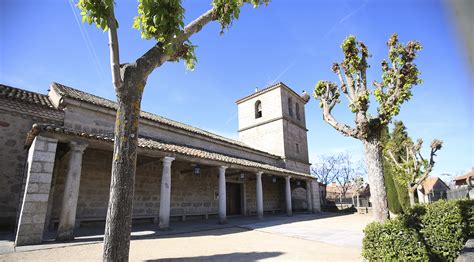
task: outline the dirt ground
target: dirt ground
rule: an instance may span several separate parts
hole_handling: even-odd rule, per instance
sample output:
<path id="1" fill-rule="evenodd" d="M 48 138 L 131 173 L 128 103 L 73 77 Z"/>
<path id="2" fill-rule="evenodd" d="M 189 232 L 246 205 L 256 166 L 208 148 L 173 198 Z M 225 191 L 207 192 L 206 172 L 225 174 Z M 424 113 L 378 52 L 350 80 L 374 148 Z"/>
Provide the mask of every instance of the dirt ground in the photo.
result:
<path id="1" fill-rule="evenodd" d="M 269 222 L 256 223 L 249 225 L 213 230 L 175 235 L 163 236 L 155 238 L 133 240 L 131 244 L 130 261 L 256 261 L 263 260 L 286 261 L 361 261 L 360 250 L 362 230 L 365 225 L 371 221 L 371 217 L 362 215 L 348 215 L 337 217 L 324 218 L 288 223 L 277 223 L 273 225 Z M 25 252 L 19 252 L 0 255 L 0 261 L 101 261 L 102 243 L 94 244 L 84 244 Z M 332 235 L 324 232 L 335 232 Z M 321 235 L 316 232 L 323 232 Z"/>

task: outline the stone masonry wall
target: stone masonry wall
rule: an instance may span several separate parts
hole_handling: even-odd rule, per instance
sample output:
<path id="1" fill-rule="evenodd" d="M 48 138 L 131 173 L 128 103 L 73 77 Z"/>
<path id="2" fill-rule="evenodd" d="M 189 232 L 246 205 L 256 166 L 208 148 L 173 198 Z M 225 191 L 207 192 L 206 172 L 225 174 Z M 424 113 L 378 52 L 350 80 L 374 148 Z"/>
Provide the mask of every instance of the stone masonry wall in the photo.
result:
<path id="1" fill-rule="evenodd" d="M 280 178 L 277 178 L 276 182 L 273 182 L 271 176 L 262 175 L 263 202 L 264 212 L 269 211 L 273 211 L 284 210 L 285 204 L 284 179 Z M 256 182 L 255 178 L 246 180 L 246 189 L 247 207 L 247 211 L 251 213 L 256 213 Z"/>
<path id="2" fill-rule="evenodd" d="M 216 167 L 202 167 L 199 175 L 193 174 L 191 163 L 173 161 L 171 167 L 172 171 L 171 184 L 171 216 L 199 214 L 218 214 L 218 200 L 214 198 L 214 192 L 218 190 L 218 172 Z M 95 149 L 87 148 L 83 155 L 81 182 L 79 192 L 77 219 L 90 218 L 105 219 L 106 215 L 109 193 L 112 152 Z M 160 159 L 148 158 L 144 160 L 139 156 L 137 168 L 133 209 L 134 217 L 156 217 L 159 212 L 162 165 Z M 53 181 L 54 191 L 51 204 L 51 212 L 50 219 L 56 222 L 59 216 L 68 160 L 66 156 L 57 164 Z M 284 199 L 282 179 L 277 183 L 273 183 L 270 177 L 263 176 L 264 210 L 280 209 Z M 252 207 L 255 212 L 255 179 L 246 181 L 247 205 Z"/>
<path id="3" fill-rule="evenodd" d="M 53 112 L 53 110 L 44 109 L 38 106 L 6 100 L 1 100 L 0 103 L 0 194 L 0 228 L 13 230 L 19 206 L 20 196 L 22 189 L 22 184 L 24 181 L 24 168 L 27 155 L 27 149 L 23 149 L 27 133 L 31 128 L 34 123 L 59 123 L 57 111 L 51 114 L 52 119 L 47 119 L 47 112 Z"/>
<path id="4" fill-rule="evenodd" d="M 273 165 L 278 165 L 280 158 L 273 156 L 269 156 L 263 153 L 262 154 L 254 153 L 254 151 L 247 151 L 241 147 L 237 146 L 231 146 L 227 144 L 222 144 L 204 137 L 194 136 L 176 128 L 173 128 L 146 120 L 140 121 L 140 135 L 157 139 L 161 141 L 166 142 L 200 148 L 210 151 L 266 163 Z M 64 126 L 79 131 L 97 133 L 113 133 L 115 117 L 114 113 L 110 110 L 110 114 L 72 105 L 67 105 L 65 112 Z M 259 148 L 257 149 L 265 151 L 265 148 Z M 281 139 L 283 139 L 283 132 L 281 132 Z"/>
<path id="5" fill-rule="evenodd" d="M 105 218 L 107 212 L 112 162 L 112 153 L 108 151 L 99 150 L 87 148 L 83 155 L 83 162 L 77 210 L 77 218 Z M 143 216 L 156 214 L 159 207 L 159 193 L 161 173 L 161 165 L 159 162 L 146 165 L 138 166 L 136 176 L 133 214 L 136 216 Z M 54 186 L 54 193 L 52 207 L 51 219 L 56 220 L 59 218 L 68 160 L 65 157 L 58 166 L 59 170 L 55 173 Z"/>

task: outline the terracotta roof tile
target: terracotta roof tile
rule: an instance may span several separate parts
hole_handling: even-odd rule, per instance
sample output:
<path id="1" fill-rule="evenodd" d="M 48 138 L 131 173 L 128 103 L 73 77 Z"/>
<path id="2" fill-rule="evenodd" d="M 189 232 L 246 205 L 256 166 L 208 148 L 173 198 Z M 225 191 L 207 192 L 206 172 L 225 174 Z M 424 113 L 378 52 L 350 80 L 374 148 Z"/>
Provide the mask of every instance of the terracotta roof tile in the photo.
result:
<path id="1" fill-rule="evenodd" d="M 11 100 L 19 101 L 23 102 L 37 105 L 48 108 L 54 109 L 54 107 L 47 95 L 45 95 L 13 87 L 1 84 L 0 85 L 0 98 Z"/>
<path id="2" fill-rule="evenodd" d="M 204 159 L 217 161 L 230 164 L 234 164 L 249 167 L 280 173 L 299 176 L 300 177 L 313 178 L 310 175 L 285 169 L 263 163 L 217 153 L 187 146 L 168 143 L 148 138 L 138 138 L 138 145 L 140 148 L 144 148 L 166 152 L 174 153 L 186 156 L 190 156 Z M 84 138 L 104 141 L 112 143 L 114 139 L 112 134 L 94 134 L 77 131 L 63 127 L 47 124 L 34 124 L 28 135 L 27 145 L 31 144 L 35 136 L 42 132 L 46 132 L 63 134 L 82 137 Z"/>
<path id="3" fill-rule="evenodd" d="M 422 184 L 423 189 L 425 193 L 426 194 L 432 191 L 433 187 L 436 183 L 439 178 L 437 177 L 428 177 Z"/>
<path id="4" fill-rule="evenodd" d="M 466 180 L 466 179 L 474 176 L 474 171 L 472 171 L 464 175 L 460 176 L 454 178 L 454 181 Z"/>
<path id="5" fill-rule="evenodd" d="M 431 192 L 438 181 L 441 181 L 447 188 L 448 186 L 444 183 L 443 179 L 442 181 L 439 177 L 429 177 L 422 183 L 422 187 L 425 194 L 427 194 Z"/>

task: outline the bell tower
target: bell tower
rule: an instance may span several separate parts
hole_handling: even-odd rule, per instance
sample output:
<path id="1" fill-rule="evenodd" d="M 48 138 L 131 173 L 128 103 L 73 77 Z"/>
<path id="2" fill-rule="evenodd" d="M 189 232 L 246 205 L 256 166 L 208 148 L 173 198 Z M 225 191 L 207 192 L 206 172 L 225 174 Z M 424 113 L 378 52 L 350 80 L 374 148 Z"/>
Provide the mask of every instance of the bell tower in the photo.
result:
<path id="1" fill-rule="evenodd" d="M 240 141 L 250 146 L 263 151 L 280 156 L 283 160 L 287 169 L 309 174 L 310 168 L 308 157 L 307 131 L 306 127 L 304 106 L 309 101 L 310 97 L 305 92 L 301 96 L 283 83 L 279 82 L 240 99 L 236 101 L 238 106 L 239 136 Z"/>

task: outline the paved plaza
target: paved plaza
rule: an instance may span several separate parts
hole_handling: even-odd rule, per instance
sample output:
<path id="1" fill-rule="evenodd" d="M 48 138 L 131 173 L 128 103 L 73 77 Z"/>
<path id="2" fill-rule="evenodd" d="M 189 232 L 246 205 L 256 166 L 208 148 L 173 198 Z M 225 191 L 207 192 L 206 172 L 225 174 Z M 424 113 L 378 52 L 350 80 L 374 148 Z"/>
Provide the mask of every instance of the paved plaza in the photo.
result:
<path id="1" fill-rule="evenodd" d="M 156 225 L 139 225 L 134 227 L 132 236 L 130 257 L 130 261 L 253 261 L 264 260 L 287 261 L 362 261 L 360 254 L 364 226 L 372 220 L 371 215 L 360 215 L 356 214 L 336 216 L 329 214 L 310 215 L 306 214 L 298 214 L 291 217 L 280 215 L 268 216 L 263 220 L 259 220 L 249 217 L 240 217 L 230 218 L 227 225 L 219 225 L 213 220 L 176 223 L 172 230 L 166 231 L 156 231 Z M 99 228 L 83 228 L 78 232 L 78 236 L 73 242 L 63 243 L 47 242 L 41 245 L 18 247 L 14 253 L 11 241 L 3 240 L 0 244 L 0 261 L 100 261 L 102 249 L 102 235 Z"/>

